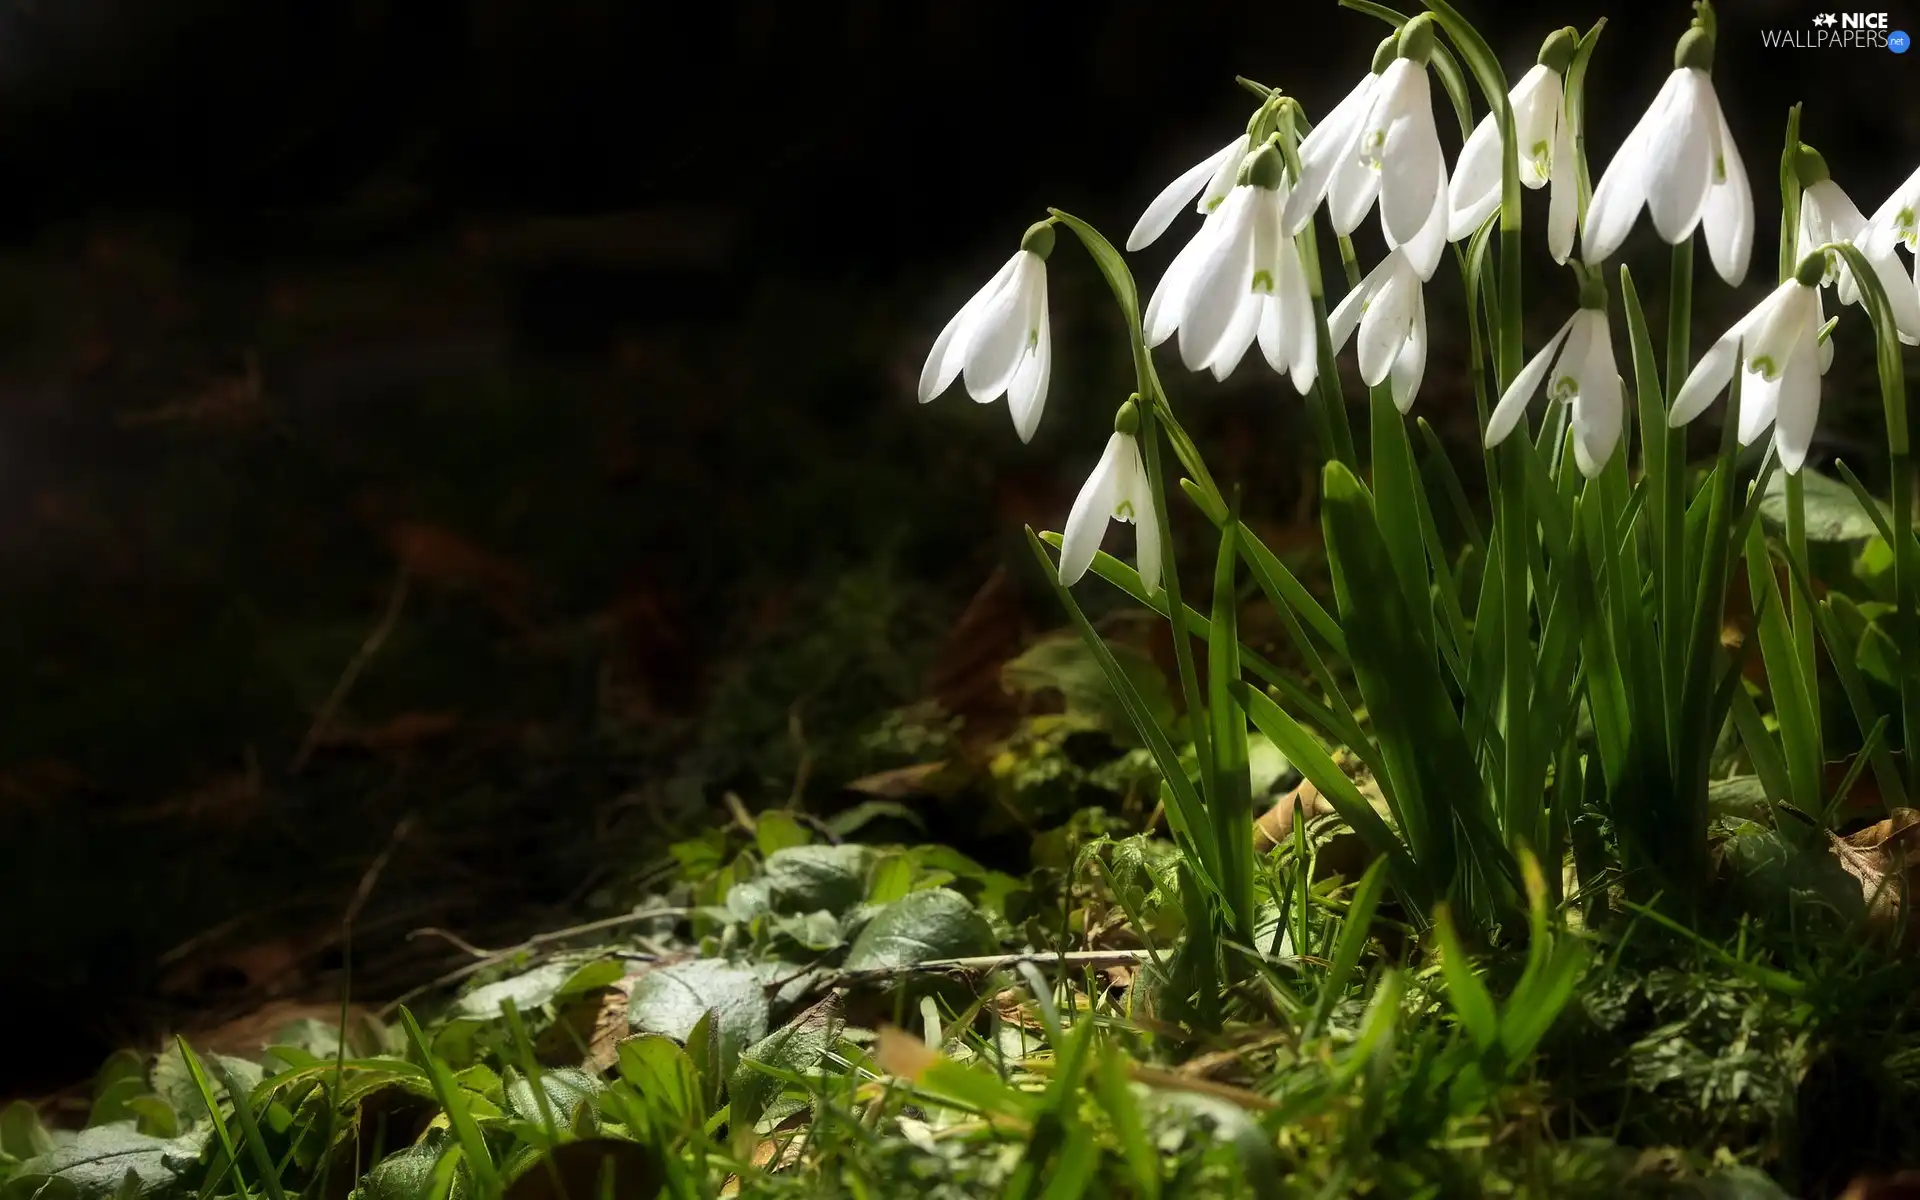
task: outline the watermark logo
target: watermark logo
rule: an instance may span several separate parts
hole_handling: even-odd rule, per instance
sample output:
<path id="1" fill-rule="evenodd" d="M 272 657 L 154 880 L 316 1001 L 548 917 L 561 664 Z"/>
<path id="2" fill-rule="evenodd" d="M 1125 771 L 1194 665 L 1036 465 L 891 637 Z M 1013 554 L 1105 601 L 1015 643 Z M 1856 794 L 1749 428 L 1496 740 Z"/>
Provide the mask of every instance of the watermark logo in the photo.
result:
<path id="1" fill-rule="evenodd" d="M 1762 44 L 1770 48 L 1815 49 L 1887 49 L 1902 55 L 1910 48 L 1911 40 L 1908 34 L 1891 26 L 1888 14 L 1883 12 L 1823 12 L 1812 15 L 1809 28 L 1778 28 L 1761 30 Z"/>

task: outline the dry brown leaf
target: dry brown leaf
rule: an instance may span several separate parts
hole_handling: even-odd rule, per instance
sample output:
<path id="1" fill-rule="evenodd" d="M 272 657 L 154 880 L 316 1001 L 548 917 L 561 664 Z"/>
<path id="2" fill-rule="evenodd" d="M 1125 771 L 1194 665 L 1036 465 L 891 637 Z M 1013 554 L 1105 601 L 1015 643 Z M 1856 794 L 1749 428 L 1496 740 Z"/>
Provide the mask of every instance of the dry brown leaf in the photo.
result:
<path id="1" fill-rule="evenodd" d="M 1920 810 L 1897 808 L 1884 820 L 1844 838 L 1830 834 L 1830 850 L 1843 869 L 1858 881 L 1867 904 L 1870 922 L 1883 928 L 1894 928 L 1911 919 L 1907 916 L 1915 866 L 1920 866 Z"/>
<path id="2" fill-rule="evenodd" d="M 916 1036 L 890 1024 L 882 1024 L 878 1029 L 874 1058 L 881 1070 L 894 1077 L 915 1081 L 939 1061 L 939 1054 Z"/>
<path id="3" fill-rule="evenodd" d="M 1254 822 L 1254 845 L 1256 853 L 1264 853 L 1292 838 L 1296 808 L 1303 812 L 1308 820 L 1335 812 L 1333 807 L 1310 781 L 1303 780 L 1296 788 L 1278 801 Z"/>
<path id="4" fill-rule="evenodd" d="M 1853 1180 L 1841 1196 L 1841 1200 L 1920 1200 L 1920 1170 L 1906 1170 L 1889 1175 L 1860 1177 Z"/>
<path id="5" fill-rule="evenodd" d="M 337 1029 L 341 1016 L 341 1006 L 336 1002 L 313 1002 L 285 999 L 272 1001 L 250 1012 L 212 1027 L 187 1028 L 179 1031 L 201 1053 L 253 1058 L 270 1045 L 281 1031 L 298 1021 L 312 1020 Z M 370 1053 L 381 1044 L 373 1010 L 352 1004 L 348 1010 L 348 1040 L 351 1053 Z"/>
<path id="6" fill-rule="evenodd" d="M 968 603 L 937 651 L 926 681 L 926 693 L 948 713 L 963 717 L 962 742 L 975 751 L 1006 735 L 1019 713 L 1019 702 L 1001 687 L 1001 667 L 1019 654 L 1026 635 L 1017 589 L 1004 565 L 992 572 Z"/>

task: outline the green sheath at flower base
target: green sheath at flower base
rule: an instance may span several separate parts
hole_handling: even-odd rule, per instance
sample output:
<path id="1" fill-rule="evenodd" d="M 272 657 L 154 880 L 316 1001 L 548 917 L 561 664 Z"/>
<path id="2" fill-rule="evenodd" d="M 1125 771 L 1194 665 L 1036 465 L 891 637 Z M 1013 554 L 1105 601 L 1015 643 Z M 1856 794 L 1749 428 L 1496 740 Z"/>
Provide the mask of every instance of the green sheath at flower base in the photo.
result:
<path id="1" fill-rule="evenodd" d="M 1430 13 L 1423 13 L 1410 19 L 1401 27 L 1399 36 L 1398 57 L 1405 58 L 1424 65 L 1429 61 L 1433 53 L 1436 38 L 1434 20 Z"/>
<path id="2" fill-rule="evenodd" d="M 1034 223 L 1024 234 L 1020 246 L 1021 250 L 1031 253 L 1043 261 L 1049 257 L 1057 240 L 1051 220 Z"/>
<path id="3" fill-rule="evenodd" d="M 1379 42 L 1372 59 L 1370 70 L 1373 75 L 1381 74 L 1398 56 L 1400 34 L 1397 30 Z"/>
<path id="4" fill-rule="evenodd" d="M 1557 73 L 1564 73 L 1578 50 L 1580 39 L 1578 31 L 1571 27 L 1564 27 L 1547 36 L 1536 58 L 1537 63 Z"/>
<path id="5" fill-rule="evenodd" d="M 1277 147 L 1270 141 L 1250 157 L 1242 167 L 1239 177 L 1239 182 L 1270 191 L 1277 189 L 1283 181 L 1285 165 L 1284 158 Z"/>
<path id="6" fill-rule="evenodd" d="M 1812 147 L 1802 143 L 1796 151 L 1794 163 L 1796 176 L 1802 188 L 1831 179 L 1831 173 L 1823 156 Z"/>
<path id="7" fill-rule="evenodd" d="M 1797 282 L 1808 288 L 1819 288 L 1828 268 L 1826 251 L 1817 250 L 1801 260 L 1796 269 L 1795 276 Z"/>
<path id="8" fill-rule="evenodd" d="M 1675 69 L 1692 68 L 1710 72 L 1712 68 L 1714 55 L 1714 40 L 1712 35 L 1702 28 L 1692 27 L 1678 41 L 1674 54 Z"/>
<path id="9" fill-rule="evenodd" d="M 1131 397 L 1118 408 L 1114 420 L 1113 428 L 1116 433 L 1131 437 L 1137 434 L 1140 420 L 1137 397 Z"/>
<path id="10" fill-rule="evenodd" d="M 1603 271 L 1593 270 L 1584 273 L 1580 283 L 1579 300 L 1579 307 L 1583 309 L 1605 311 L 1608 303 L 1608 294 Z"/>

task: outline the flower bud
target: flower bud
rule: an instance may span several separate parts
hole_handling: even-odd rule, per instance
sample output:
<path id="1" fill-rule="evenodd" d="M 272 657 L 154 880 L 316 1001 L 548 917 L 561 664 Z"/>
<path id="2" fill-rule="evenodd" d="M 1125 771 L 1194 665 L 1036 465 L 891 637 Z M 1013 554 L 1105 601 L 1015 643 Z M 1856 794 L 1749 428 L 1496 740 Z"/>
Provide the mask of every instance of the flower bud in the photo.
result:
<path id="1" fill-rule="evenodd" d="M 1423 65 L 1431 58 L 1435 45 L 1434 19 L 1430 13 L 1422 13 L 1410 19 L 1401 27 L 1399 41 L 1399 56 Z"/>
<path id="2" fill-rule="evenodd" d="M 1050 256 L 1055 244 L 1056 237 L 1052 220 L 1036 222 L 1024 233 L 1020 246 L 1021 250 L 1029 252 L 1044 261 Z"/>
<path id="3" fill-rule="evenodd" d="M 1565 72 L 1578 47 L 1579 34 L 1573 27 L 1564 27 L 1549 35 L 1544 41 L 1536 59 L 1537 63 L 1557 73 Z"/>
<path id="4" fill-rule="evenodd" d="M 1796 269 L 1794 278 L 1801 286 L 1815 289 L 1821 285 L 1827 270 L 1827 252 L 1817 250 L 1801 260 Z"/>
<path id="5" fill-rule="evenodd" d="M 1120 406 L 1115 415 L 1113 428 L 1116 433 L 1131 437 L 1137 435 L 1139 424 L 1139 414 L 1136 396 L 1130 398 Z"/>
<path id="6" fill-rule="evenodd" d="M 1704 29 L 1697 26 L 1690 28 L 1677 42 L 1674 54 L 1675 69 L 1688 68 L 1711 71 L 1714 53 L 1714 38 Z"/>
<path id="7" fill-rule="evenodd" d="M 1398 30 L 1381 41 L 1377 47 L 1371 63 L 1371 73 L 1377 75 L 1383 73 L 1397 56 L 1399 37 Z"/>
<path id="8" fill-rule="evenodd" d="M 1802 188 L 1831 179 L 1830 171 L 1823 156 L 1812 147 L 1802 143 L 1797 149 L 1794 160 L 1795 173 Z"/>

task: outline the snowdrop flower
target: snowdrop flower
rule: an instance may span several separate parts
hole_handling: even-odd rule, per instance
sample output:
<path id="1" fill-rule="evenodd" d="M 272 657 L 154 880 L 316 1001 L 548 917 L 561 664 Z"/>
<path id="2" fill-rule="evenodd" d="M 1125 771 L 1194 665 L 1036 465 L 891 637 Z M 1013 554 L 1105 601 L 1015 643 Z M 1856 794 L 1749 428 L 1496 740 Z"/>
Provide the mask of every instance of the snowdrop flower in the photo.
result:
<path id="1" fill-rule="evenodd" d="M 1920 291 L 1906 278 L 1890 238 L 1878 251 L 1870 250 L 1871 236 L 1862 237 L 1870 224 L 1840 186 L 1832 180 L 1825 159 L 1812 147 L 1801 145 L 1796 153 L 1795 170 L 1802 187 L 1795 255 L 1802 258 L 1831 243 L 1853 243 L 1869 261 L 1887 296 L 1901 341 L 1911 344 L 1920 343 Z M 1863 303 L 1859 290 L 1844 260 L 1836 253 L 1828 252 L 1822 286 L 1833 286 L 1842 304 Z"/>
<path id="2" fill-rule="evenodd" d="M 1908 250 L 1920 253 L 1920 205 L 1920 168 L 1908 176 L 1867 221 L 1867 233 L 1861 247 L 1871 259 L 1892 251 L 1896 243 L 1904 243 Z"/>
<path id="3" fill-rule="evenodd" d="M 1548 243 L 1555 262 L 1564 263 L 1571 254 L 1578 214 L 1572 126 L 1566 114 L 1563 75 L 1577 47 L 1579 35 L 1569 27 L 1548 37 L 1537 61 L 1508 92 L 1519 150 L 1517 158 L 1519 182 L 1530 190 L 1550 185 Z M 1449 240 L 1458 241 L 1471 235 L 1499 208 L 1502 197 L 1502 143 L 1496 114 L 1489 113 L 1475 128 L 1462 148 L 1449 188 Z"/>
<path id="4" fill-rule="evenodd" d="M 1410 409 L 1424 375 L 1428 345 L 1423 286 L 1434 275 L 1445 247 L 1448 215 L 1447 191 L 1443 178 L 1423 224 L 1413 239 L 1401 245 L 1389 235 L 1390 253 L 1344 298 L 1328 318 L 1332 349 L 1337 354 L 1357 331 L 1359 335 L 1357 354 L 1362 377 L 1369 387 L 1388 381 L 1395 406 L 1403 413 Z"/>
<path id="5" fill-rule="evenodd" d="M 1148 206 L 1129 235 L 1125 249 L 1130 252 L 1142 249 L 1159 238 L 1188 203 L 1194 201 L 1196 211 L 1208 215 L 1222 203 L 1235 183 L 1238 172 L 1251 147 L 1252 135 L 1242 135 L 1181 175 L 1158 194 Z"/>
<path id="6" fill-rule="evenodd" d="M 1582 253 L 1588 264 L 1597 264 L 1617 251 L 1644 206 L 1662 239 L 1676 245 L 1703 229 L 1713 266 L 1724 281 L 1736 285 L 1745 277 L 1754 233 L 1753 199 L 1745 170 L 1708 74 L 1713 54 L 1713 36 L 1696 25 L 1681 38 L 1675 52 L 1675 67 L 1645 114 L 1628 135 L 1592 192 L 1582 235 Z"/>
<path id="7" fill-rule="evenodd" d="M 967 392 L 979 403 L 988 403 L 1005 393 L 1017 433 L 1023 442 L 1031 440 L 1039 422 L 1047 394 L 1051 365 L 1051 347 L 1045 263 L 1056 241 L 1051 222 L 1039 222 L 1028 229 L 1017 252 L 948 322 L 936 339 L 921 374 L 918 395 L 923 404 L 947 390 L 957 376 L 963 376 Z"/>
<path id="8" fill-rule="evenodd" d="M 1550 401 L 1570 403 L 1576 461 L 1582 473 L 1590 478 L 1602 471 L 1619 442 L 1623 421 L 1623 383 L 1616 368 L 1607 314 L 1603 277 L 1596 272 L 1588 276 L 1582 288 L 1581 306 L 1515 377 L 1491 414 L 1484 441 L 1489 448 L 1500 443 L 1515 429 L 1544 380 Z"/>
<path id="9" fill-rule="evenodd" d="M 1427 336 L 1422 277 L 1415 269 L 1404 246 L 1391 251 L 1336 308 L 1329 318 L 1329 331 L 1335 353 L 1359 330 L 1357 354 L 1362 378 L 1371 387 L 1388 380 L 1396 408 L 1403 413 L 1409 410 L 1424 375 L 1427 353 Z"/>
<path id="10" fill-rule="evenodd" d="M 1101 457 L 1070 509 L 1060 548 L 1059 577 L 1062 584 L 1070 587 L 1084 576 L 1098 550 L 1109 521 L 1129 522 L 1135 525 L 1137 564 L 1142 583 L 1149 593 L 1159 586 L 1161 566 L 1158 519 L 1137 436 L 1139 419 L 1136 400 L 1129 399 L 1116 414 L 1114 430 Z"/>
<path id="11" fill-rule="evenodd" d="M 1323 199 L 1327 199 L 1330 218 L 1337 234 L 1350 234 L 1378 197 L 1383 229 L 1391 246 L 1412 242 L 1425 228 L 1437 196 L 1443 199 L 1448 189 L 1446 169 L 1433 115 L 1427 67 L 1435 37 L 1430 13 L 1406 22 L 1394 43 L 1383 43 L 1374 63 L 1378 71 L 1358 86 L 1300 143 L 1301 177 L 1284 210 L 1287 230 L 1295 234 L 1305 227 Z M 1397 57 L 1382 63 L 1388 52 Z"/>
<path id="12" fill-rule="evenodd" d="M 1190 370 L 1210 369 L 1219 380 L 1230 374 L 1257 338 L 1272 369 L 1290 374 L 1297 391 L 1307 392 L 1317 376 L 1316 326 L 1305 275 L 1294 240 L 1281 229 L 1281 214 L 1285 199 L 1284 163 L 1278 149 L 1269 143 L 1245 159 L 1234 187 L 1172 263 L 1150 299 L 1142 324 L 1147 346 L 1158 346 L 1178 330 L 1181 359 Z"/>
<path id="13" fill-rule="evenodd" d="M 1737 364 L 1755 376 L 1743 385 L 1737 432 L 1739 443 L 1748 445 L 1771 426 L 1782 466 L 1790 473 L 1797 472 L 1805 461 L 1819 413 L 1820 381 L 1825 366 L 1817 334 L 1821 324 L 1818 289 L 1827 269 L 1824 253 L 1803 258 L 1795 272 L 1713 344 L 1684 382 L 1669 414 L 1668 423 L 1675 428 L 1696 418 L 1730 381 Z"/>

